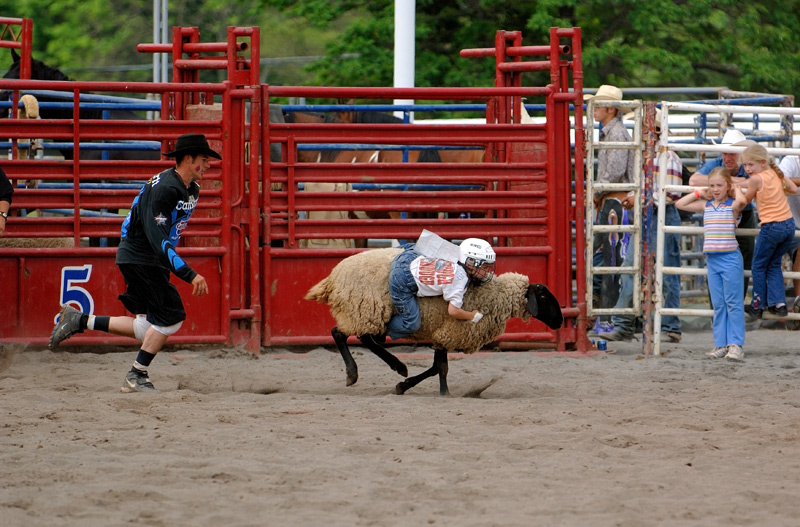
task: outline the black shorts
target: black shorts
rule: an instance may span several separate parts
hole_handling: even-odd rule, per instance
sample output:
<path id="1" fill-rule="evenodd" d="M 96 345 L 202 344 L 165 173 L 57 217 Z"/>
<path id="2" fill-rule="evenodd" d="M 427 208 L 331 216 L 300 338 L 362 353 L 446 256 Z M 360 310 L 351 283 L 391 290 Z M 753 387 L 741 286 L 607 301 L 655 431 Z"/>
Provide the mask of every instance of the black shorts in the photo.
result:
<path id="1" fill-rule="evenodd" d="M 186 315 L 180 295 L 174 285 L 170 283 L 170 271 L 161 267 L 133 264 L 117 264 L 127 284 L 127 291 L 118 297 L 128 311 L 136 315 L 145 313 L 147 321 L 151 324 L 161 326 L 170 326 L 186 320 Z"/>

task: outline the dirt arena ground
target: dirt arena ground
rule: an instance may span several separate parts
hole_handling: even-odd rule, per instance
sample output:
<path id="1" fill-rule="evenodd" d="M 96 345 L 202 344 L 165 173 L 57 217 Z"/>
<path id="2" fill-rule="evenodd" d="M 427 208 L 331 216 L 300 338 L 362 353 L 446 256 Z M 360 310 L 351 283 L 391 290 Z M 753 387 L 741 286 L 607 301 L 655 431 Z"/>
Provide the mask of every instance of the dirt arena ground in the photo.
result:
<path id="1" fill-rule="evenodd" d="M 710 332 L 685 333 L 683 343 L 665 345 L 663 358 L 643 357 L 640 342 L 613 345 L 614 353 L 586 356 L 524 352 L 484 352 L 471 356 L 453 355 L 450 364 L 450 397 L 439 397 L 436 379 L 427 380 L 401 397 L 392 392 L 399 377 L 365 349 L 356 348 L 360 382 L 348 388 L 339 354 L 320 348 L 301 353 L 276 348 L 257 358 L 239 350 L 166 348 L 149 370 L 160 395 L 119 394 L 119 386 L 135 355 L 132 351 L 107 350 L 105 354 L 24 350 L 0 363 L 0 524 L 6 527 L 65 526 L 102 527 L 133 524 L 170 527 L 195 526 L 622 526 L 797 525 L 800 514 L 800 387 L 799 331 L 759 329 L 748 333 L 744 363 L 708 360 L 703 354 L 712 347 Z M 432 356 L 428 348 L 394 347 L 413 374 L 429 367 Z"/>

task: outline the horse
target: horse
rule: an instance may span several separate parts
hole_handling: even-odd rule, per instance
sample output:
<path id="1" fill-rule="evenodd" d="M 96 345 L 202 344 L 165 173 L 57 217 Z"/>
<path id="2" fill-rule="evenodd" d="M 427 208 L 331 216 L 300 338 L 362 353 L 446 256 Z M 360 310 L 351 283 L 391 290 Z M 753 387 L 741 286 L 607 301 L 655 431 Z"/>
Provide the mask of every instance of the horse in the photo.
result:
<path id="1" fill-rule="evenodd" d="M 36 59 L 31 58 L 31 80 L 75 81 L 58 69 L 47 65 Z M 109 160 L 117 161 L 130 160 L 156 160 L 161 159 L 160 151 L 148 150 L 113 150 L 113 143 L 109 143 Z M 54 108 L 40 105 L 40 119 L 53 119 L 72 120 L 74 111 L 70 108 Z M 143 120 L 144 116 L 139 112 L 128 110 L 109 110 L 109 119 L 118 120 Z M 11 49 L 12 64 L 9 70 L 3 75 L 3 79 L 19 79 L 21 62 L 19 54 L 15 50 Z M 104 110 L 99 109 L 81 107 L 79 115 L 80 119 L 104 119 Z M 80 160 L 98 160 L 102 158 L 102 151 L 96 150 L 80 149 Z M 36 97 L 40 103 L 59 102 L 64 102 L 64 99 L 52 98 L 40 95 Z M 59 150 L 66 160 L 73 160 L 73 149 L 63 149 Z M 11 91 L 3 89 L 0 93 L 0 100 L 5 101 L 11 99 Z"/>
<path id="2" fill-rule="evenodd" d="M 107 159 L 111 161 L 144 160 L 162 160 L 160 149 L 156 150 L 123 150 L 113 149 L 114 142 L 108 142 Z M 60 70 L 47 65 L 41 61 L 31 58 L 31 80 L 66 81 L 75 81 Z M 73 109 L 52 107 L 39 104 L 39 119 L 52 119 L 69 120 L 73 119 Z M 144 120 L 142 113 L 130 110 L 109 110 L 108 119 L 119 120 Z M 21 59 L 14 49 L 11 49 L 12 66 L 3 76 L 4 79 L 20 79 L 20 73 Z M 79 116 L 80 120 L 99 120 L 104 118 L 104 110 L 93 108 L 86 108 L 81 106 Z M 80 160 L 103 160 L 103 150 L 80 149 Z M 37 98 L 39 103 L 65 102 L 65 99 L 38 94 Z M 65 160 L 74 160 L 74 150 L 70 148 L 63 148 L 58 150 Z M 2 90 L 0 94 L 0 100 L 9 100 L 11 96 L 11 90 Z M 103 243 L 98 238 L 89 238 L 90 246 L 96 246 Z M 119 244 L 119 238 L 109 238 L 107 242 L 111 247 Z"/>
<path id="3" fill-rule="evenodd" d="M 409 148 L 406 152 L 397 149 L 357 150 L 348 150 L 328 149 L 320 151 L 314 150 L 300 150 L 296 153 L 299 162 L 372 163 L 402 163 L 404 154 L 408 152 L 405 162 L 412 163 L 422 162 L 475 163 L 483 162 L 485 149 L 417 149 Z M 403 124 L 404 120 L 390 113 L 377 111 L 348 110 L 333 113 L 297 112 L 284 112 L 285 122 L 293 123 L 337 123 L 360 124 Z M 370 219 L 401 218 L 405 216 L 401 211 L 381 212 L 368 212 Z M 439 213 L 412 212 L 407 216 L 415 218 L 438 218 Z M 469 211 L 470 217 L 483 217 L 486 211 Z M 467 211 L 444 211 L 449 215 L 455 214 L 456 218 Z"/>

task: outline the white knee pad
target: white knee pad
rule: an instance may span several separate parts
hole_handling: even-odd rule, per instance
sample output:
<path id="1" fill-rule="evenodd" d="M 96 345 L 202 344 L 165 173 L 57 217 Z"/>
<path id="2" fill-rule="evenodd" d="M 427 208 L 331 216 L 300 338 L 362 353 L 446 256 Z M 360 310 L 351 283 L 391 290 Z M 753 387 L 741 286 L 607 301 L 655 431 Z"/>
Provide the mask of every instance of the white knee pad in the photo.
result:
<path id="1" fill-rule="evenodd" d="M 147 331 L 152 325 L 146 320 L 146 315 L 136 315 L 135 320 L 134 318 L 133 326 L 135 337 L 138 341 L 142 342 Z"/>
<path id="2" fill-rule="evenodd" d="M 153 329 L 164 335 L 169 336 L 173 334 L 179 330 L 183 323 L 182 321 L 175 324 L 168 326 L 164 326 L 152 325 Z"/>

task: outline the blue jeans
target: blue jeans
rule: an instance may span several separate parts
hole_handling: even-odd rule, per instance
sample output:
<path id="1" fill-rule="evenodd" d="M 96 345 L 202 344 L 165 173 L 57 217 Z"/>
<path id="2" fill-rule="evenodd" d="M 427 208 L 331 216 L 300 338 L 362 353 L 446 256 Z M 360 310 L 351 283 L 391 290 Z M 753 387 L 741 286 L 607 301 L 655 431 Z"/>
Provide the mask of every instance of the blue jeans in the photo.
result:
<path id="1" fill-rule="evenodd" d="M 708 286 L 711 297 L 714 312 L 712 322 L 713 335 L 715 347 L 725 347 L 731 344 L 744 346 L 745 332 L 744 299 L 743 288 L 744 281 L 743 270 L 743 259 L 740 251 L 736 250 L 731 252 L 719 253 L 705 253 L 708 276 Z"/>
<path id="2" fill-rule="evenodd" d="M 393 340 L 413 335 L 421 328 L 421 319 L 417 297 L 418 287 L 410 270 L 410 263 L 420 255 L 413 250 L 414 244 L 407 244 L 403 246 L 405 250 L 393 259 L 389 279 L 389 291 L 397 312 L 387 323 L 387 333 Z"/>
<path id="3" fill-rule="evenodd" d="M 663 307 L 668 308 L 680 308 L 680 275 L 663 275 L 663 294 L 664 298 Z M 664 267 L 680 267 L 680 235 L 673 233 L 665 233 L 664 237 L 665 247 L 663 252 L 664 256 Z M 619 297 L 615 308 L 630 308 L 633 304 L 633 282 L 634 276 L 630 274 L 622 274 L 620 280 L 621 284 Z M 635 327 L 635 317 L 630 315 L 613 315 L 612 320 L 615 329 L 619 328 L 624 333 L 633 335 Z M 679 317 L 671 315 L 661 317 L 661 331 L 681 334 L 681 323 Z M 665 225 L 681 226 L 680 215 L 674 205 L 668 205 L 665 210 Z M 622 266 L 631 266 L 633 262 L 634 247 L 629 247 Z M 650 232 L 649 247 L 655 247 L 657 231 L 654 227 Z"/>
<path id="4" fill-rule="evenodd" d="M 752 306 L 758 309 L 786 302 L 784 280 L 781 267 L 783 254 L 788 251 L 795 233 L 795 223 L 793 217 L 787 220 L 762 224 L 761 229 L 756 241 L 751 270 L 753 281 L 753 297 Z"/>

